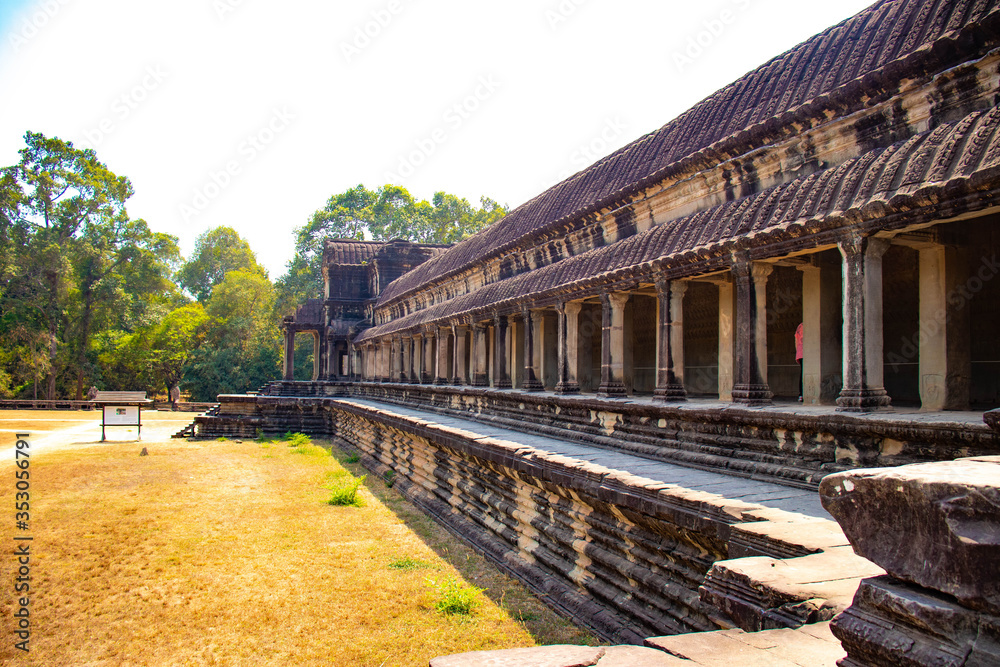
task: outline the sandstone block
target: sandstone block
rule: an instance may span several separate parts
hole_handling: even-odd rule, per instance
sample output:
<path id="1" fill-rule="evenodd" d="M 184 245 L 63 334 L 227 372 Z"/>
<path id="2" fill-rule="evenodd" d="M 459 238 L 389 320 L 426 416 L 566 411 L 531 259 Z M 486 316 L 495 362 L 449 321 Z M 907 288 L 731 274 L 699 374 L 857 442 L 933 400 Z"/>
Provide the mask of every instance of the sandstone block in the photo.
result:
<path id="1" fill-rule="evenodd" d="M 823 505 L 838 521 L 857 553 L 881 566 L 893 577 L 954 596 L 965 606 L 996 614 L 1000 613 L 1000 456 L 904 466 L 898 468 L 858 470 L 831 475 L 823 480 L 820 490 Z"/>
<path id="2" fill-rule="evenodd" d="M 985 413 L 983 418 L 985 423 L 991 427 L 995 431 L 1000 432 L 1000 409 L 996 409 Z"/>
<path id="3" fill-rule="evenodd" d="M 847 667 L 874 665 L 896 665 L 911 666 L 938 665 L 942 667 L 983 667 L 1000 664 L 1000 617 L 964 608 L 945 595 L 886 577 L 877 577 L 863 581 L 851 607 L 833 620 L 831 627 L 834 635 L 840 639 L 849 656 L 841 665 Z"/>
<path id="4" fill-rule="evenodd" d="M 545 647 L 473 652 L 436 658 L 430 662 L 430 667 L 675 667 L 693 664 L 688 661 L 673 657 L 657 650 L 635 646 L 594 647 L 572 646 L 547 646 Z"/>

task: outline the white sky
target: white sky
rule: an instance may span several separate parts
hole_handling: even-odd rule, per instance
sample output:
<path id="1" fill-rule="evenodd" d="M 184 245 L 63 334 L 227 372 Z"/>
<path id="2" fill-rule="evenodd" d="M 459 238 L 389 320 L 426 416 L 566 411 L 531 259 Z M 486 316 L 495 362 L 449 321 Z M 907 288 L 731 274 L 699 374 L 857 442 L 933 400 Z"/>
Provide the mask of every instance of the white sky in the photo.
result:
<path id="1" fill-rule="evenodd" d="M 514 207 L 621 146 L 661 126 L 708 95 L 789 48 L 871 4 L 871 0 L 838 0 L 824 3 L 795 0 L 702 0 L 698 2 L 613 0 L 365 0 L 361 1 L 245 0 L 0 0 L 0 165 L 15 164 L 27 129 L 92 147 L 113 172 L 130 178 L 136 191 L 128 206 L 130 214 L 179 237 L 185 256 L 199 233 L 221 224 L 237 228 L 275 279 L 293 254 L 293 231 L 331 196 L 361 182 L 371 188 L 395 181 L 423 199 L 442 189 L 477 202 L 482 194 Z M 701 52 L 687 51 L 698 38 Z M 373 37 L 357 37 L 366 27 Z"/>

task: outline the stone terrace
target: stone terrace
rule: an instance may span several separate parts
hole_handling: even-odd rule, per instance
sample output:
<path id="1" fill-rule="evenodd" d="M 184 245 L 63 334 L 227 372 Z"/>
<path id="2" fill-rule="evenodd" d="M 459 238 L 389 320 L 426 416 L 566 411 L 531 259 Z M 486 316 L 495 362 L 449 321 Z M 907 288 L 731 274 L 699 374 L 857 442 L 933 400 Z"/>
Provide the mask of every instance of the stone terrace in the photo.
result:
<path id="1" fill-rule="evenodd" d="M 823 509 L 814 490 L 686 466 L 588 442 L 539 432 L 526 422 L 519 430 L 454 414 L 382 402 L 363 397 L 223 397 L 220 415 L 198 419 L 199 436 L 248 435 L 263 424 L 270 432 L 301 431 L 330 436 L 344 448 L 360 452 L 363 464 L 379 476 L 391 475 L 404 495 L 533 589 L 556 608 L 612 642 L 638 645 L 650 637 L 739 627 L 747 631 L 795 627 L 828 619 L 848 605 L 862 578 L 882 574 L 882 570 L 855 556 L 841 530 Z"/>

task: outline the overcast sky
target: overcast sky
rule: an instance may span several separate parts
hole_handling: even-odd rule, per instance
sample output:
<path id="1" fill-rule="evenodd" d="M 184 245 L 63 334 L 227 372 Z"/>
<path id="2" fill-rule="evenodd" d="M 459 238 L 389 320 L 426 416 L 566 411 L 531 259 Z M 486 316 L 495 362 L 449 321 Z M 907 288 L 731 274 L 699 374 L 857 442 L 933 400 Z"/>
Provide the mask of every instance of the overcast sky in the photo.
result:
<path id="1" fill-rule="evenodd" d="M 372 188 L 392 181 L 423 199 L 442 189 L 477 202 L 482 194 L 514 207 L 608 153 L 661 126 L 708 95 L 775 56 L 871 4 L 868 0 L 805 3 L 801 0 L 503 0 L 361 0 L 352 2 L 277 0 L 0 0 L 0 165 L 16 164 L 25 131 L 41 132 L 93 148 L 114 173 L 130 177 L 136 192 L 128 206 L 131 216 L 145 218 L 154 229 L 177 235 L 187 256 L 198 234 L 217 225 L 232 225 L 246 238 L 275 279 L 293 254 L 293 231 L 331 196 L 361 182 Z"/>

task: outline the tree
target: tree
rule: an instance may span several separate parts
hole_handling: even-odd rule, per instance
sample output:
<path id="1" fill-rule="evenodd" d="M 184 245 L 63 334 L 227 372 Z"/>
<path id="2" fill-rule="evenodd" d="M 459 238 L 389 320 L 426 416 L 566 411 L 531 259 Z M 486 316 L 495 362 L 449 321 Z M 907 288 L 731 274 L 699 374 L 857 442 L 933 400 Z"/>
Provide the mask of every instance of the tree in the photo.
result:
<path id="1" fill-rule="evenodd" d="M 239 393 L 254 389 L 276 377 L 280 371 L 280 357 L 281 337 L 274 311 L 275 299 L 274 287 L 265 276 L 253 271 L 237 270 L 226 274 L 225 279 L 215 287 L 205 309 L 211 319 L 203 345 L 192 354 L 185 370 L 184 381 L 195 400 L 213 400 L 218 393 Z"/>
<path id="2" fill-rule="evenodd" d="M 47 396 L 55 399 L 59 379 L 76 378 L 76 396 L 81 399 L 85 376 L 94 371 L 89 364 L 94 334 L 106 321 L 130 317 L 148 308 L 169 284 L 168 277 L 177 255 L 176 237 L 152 232 L 144 221 L 129 219 L 124 203 L 133 193 L 129 179 L 116 175 L 98 160 L 94 151 L 77 149 L 69 142 L 28 131 L 19 164 L 0 170 L 0 280 L 3 288 L 0 335 L 9 339 L 14 324 L 26 326 L 36 334 L 44 333 L 48 347 Z"/>
<path id="3" fill-rule="evenodd" d="M 229 272 L 241 270 L 266 276 L 266 270 L 258 264 L 256 257 L 249 244 L 231 227 L 221 226 L 202 233 L 196 241 L 194 253 L 190 259 L 182 265 L 177 274 L 177 282 L 200 302 L 206 303 L 210 297 L 214 287 L 221 283 Z"/>
<path id="4" fill-rule="evenodd" d="M 283 303 L 300 303 L 306 298 L 319 297 L 322 286 L 320 267 L 324 243 L 327 238 L 386 241 L 399 238 L 422 243 L 455 243 L 475 233 L 505 216 L 509 210 L 488 197 L 481 197 L 480 208 L 473 207 L 467 200 L 442 192 L 436 193 L 431 202 L 416 199 L 402 186 L 386 185 L 374 191 L 359 185 L 329 199 L 324 207 L 314 213 L 305 226 L 296 229 L 296 255 L 289 264 L 287 277 L 279 280 Z"/>

